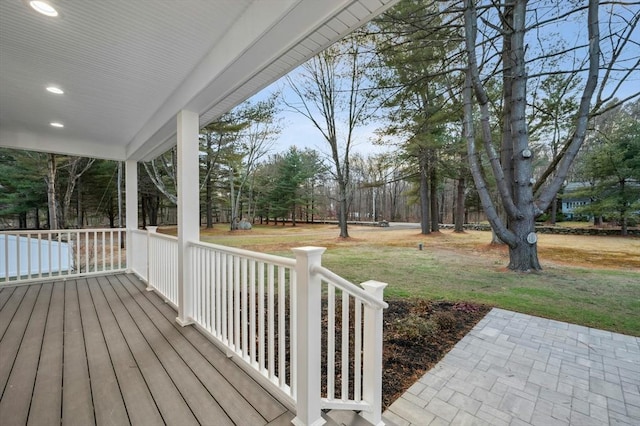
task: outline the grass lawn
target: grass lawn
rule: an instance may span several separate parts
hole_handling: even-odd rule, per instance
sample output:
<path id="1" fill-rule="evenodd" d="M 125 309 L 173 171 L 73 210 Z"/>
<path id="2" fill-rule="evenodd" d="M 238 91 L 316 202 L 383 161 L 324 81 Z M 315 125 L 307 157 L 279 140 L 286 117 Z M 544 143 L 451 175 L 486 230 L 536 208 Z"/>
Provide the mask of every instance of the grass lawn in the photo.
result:
<path id="1" fill-rule="evenodd" d="M 539 274 L 520 274 L 507 271 L 499 265 L 484 265 L 479 262 L 472 262 L 468 255 L 448 255 L 442 256 L 437 253 L 421 253 L 414 249 L 364 247 L 357 253 L 342 249 L 329 252 L 324 259 L 325 265 L 346 278 L 356 282 L 367 276 L 389 283 L 386 298 L 408 298 L 415 297 L 439 300 L 478 302 L 533 315 L 640 336 L 640 272 L 591 269 L 547 264 L 545 271 Z M 359 263 L 360 267 L 352 268 Z"/>
<path id="2" fill-rule="evenodd" d="M 291 247 L 316 246 L 328 247 L 323 259 L 323 265 L 355 283 L 373 279 L 390 284 L 385 291 L 385 299 L 419 298 L 437 300 L 478 302 L 524 313 L 632 335 L 640 336 L 640 239 L 615 237 L 539 235 L 539 254 L 544 270 L 536 274 L 524 274 L 507 271 L 508 253 L 506 248 L 489 246 L 491 233 L 476 231 L 457 234 L 450 231 L 424 236 L 416 229 L 375 228 L 350 226 L 351 239 L 339 240 L 337 227 L 329 225 L 257 226 L 251 231 L 230 232 L 223 223 L 211 230 L 202 230 L 201 240 L 292 257 Z M 418 243 L 423 243 L 423 250 L 418 250 Z"/>

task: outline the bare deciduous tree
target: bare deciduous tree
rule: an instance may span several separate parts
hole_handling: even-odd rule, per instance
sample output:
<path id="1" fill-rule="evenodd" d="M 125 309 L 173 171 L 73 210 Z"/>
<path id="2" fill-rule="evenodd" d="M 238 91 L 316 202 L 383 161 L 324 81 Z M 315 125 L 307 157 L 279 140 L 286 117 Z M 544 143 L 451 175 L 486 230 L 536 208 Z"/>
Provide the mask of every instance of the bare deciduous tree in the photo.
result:
<path id="1" fill-rule="evenodd" d="M 68 219 L 70 215 L 71 200 L 77 183 L 80 178 L 94 163 L 95 159 L 80 157 L 64 157 L 65 161 L 61 166 L 59 163 L 56 154 L 47 154 L 47 172 L 46 176 L 49 220 L 49 225 L 50 229 L 66 228 Z M 66 184 L 62 198 L 62 202 L 60 202 L 59 192 L 62 192 L 59 187 L 62 181 L 58 178 L 58 174 L 61 169 L 66 170 L 67 175 L 65 180 Z"/>
<path id="2" fill-rule="evenodd" d="M 601 36 L 599 12 L 602 7 L 615 7 L 614 2 L 604 6 L 596 0 L 589 0 L 587 7 L 579 3 L 568 3 L 565 10 L 559 6 L 550 12 L 555 17 L 542 20 L 536 15 L 531 21 L 527 21 L 536 4 L 521 0 L 508 0 L 498 5 L 494 3 L 480 4 L 474 0 L 464 0 L 465 45 L 468 63 L 464 93 L 465 115 L 465 133 L 472 174 L 486 213 L 494 231 L 509 247 L 510 259 L 509 268 L 518 271 L 540 270 L 535 229 L 535 218 L 548 208 L 564 181 L 585 138 L 589 119 L 603 110 L 603 105 L 614 96 L 622 81 L 638 69 L 638 57 L 629 57 L 622 54 L 630 47 L 638 48 L 638 43 L 632 37 L 640 16 L 640 10 L 630 8 L 629 3 L 619 5 L 617 12 L 608 11 L 607 33 Z M 573 119 L 573 128 L 565 143 L 538 182 L 534 179 L 527 114 L 527 83 L 532 76 L 528 75 L 534 61 L 542 58 L 567 54 L 567 50 L 550 52 L 527 61 L 526 34 L 549 22 L 583 12 L 586 7 L 588 38 L 582 46 L 586 52 L 584 60 L 575 62 L 569 69 L 555 71 L 542 68 L 537 77 L 554 73 L 586 73 L 581 98 Z M 501 151 L 497 150 L 493 140 L 490 109 L 485 77 L 481 71 L 482 67 L 496 66 L 499 57 L 503 88 Z M 479 108 L 481 140 L 507 217 L 506 221 L 501 219 L 491 198 L 486 179 L 481 166 L 474 127 L 473 96 Z M 486 54 L 496 46 L 501 46 L 494 57 Z M 577 55 L 581 46 L 576 46 L 569 50 Z M 479 51 L 482 58 L 493 58 L 486 61 L 478 61 Z M 622 20 L 624 25 L 615 24 L 614 19 Z M 600 48 L 603 42 L 609 47 L 605 50 Z M 636 91 L 625 99 L 638 96 Z M 605 89 L 611 81 L 613 88 Z M 600 70 L 603 74 L 599 81 Z"/>
<path id="3" fill-rule="evenodd" d="M 350 196 L 350 162 L 351 150 L 356 138 L 355 131 L 368 120 L 372 103 L 376 96 L 376 92 L 370 89 L 371 81 L 366 75 L 367 66 L 371 59 L 365 52 L 366 48 L 362 35 L 354 34 L 319 54 L 304 65 L 299 76 L 295 78 L 288 78 L 289 85 L 298 98 L 296 102 L 284 101 L 288 106 L 311 121 L 314 127 L 319 130 L 329 146 L 334 175 L 338 185 L 338 215 L 341 237 L 345 238 L 349 237 L 347 224 Z"/>

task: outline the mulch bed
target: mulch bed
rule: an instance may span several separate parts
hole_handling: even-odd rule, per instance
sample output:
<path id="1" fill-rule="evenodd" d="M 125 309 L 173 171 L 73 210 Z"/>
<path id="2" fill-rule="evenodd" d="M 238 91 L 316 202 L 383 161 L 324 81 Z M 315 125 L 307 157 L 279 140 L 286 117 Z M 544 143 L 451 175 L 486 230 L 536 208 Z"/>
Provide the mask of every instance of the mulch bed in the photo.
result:
<path id="1" fill-rule="evenodd" d="M 388 301 L 390 307 L 384 311 L 383 384 L 383 411 L 431 368 L 490 311 L 489 306 L 461 302 L 455 303 L 441 301 L 409 300 Z"/>
<path id="2" fill-rule="evenodd" d="M 387 300 L 389 307 L 383 312 L 383 356 L 382 399 L 383 411 L 398 398 L 451 350 L 490 310 L 489 306 L 464 302 L 455 303 L 443 301 L 413 300 Z M 334 398 L 341 399 L 341 326 L 341 303 L 335 303 L 335 320 L 332 328 L 335 340 L 334 357 L 335 367 Z M 321 389 L 322 395 L 326 395 L 327 387 L 327 320 L 327 297 L 322 297 L 322 318 Z M 353 301 L 351 301 L 349 319 L 349 350 L 353 351 L 354 341 Z M 350 357 L 348 391 L 350 395 L 354 387 L 353 358 Z M 279 329 L 276 318 L 274 329 L 276 342 Z M 289 326 L 288 309 L 286 309 L 286 330 Z M 288 382 L 290 372 L 287 365 L 286 377 Z M 278 375 L 278 366 L 276 362 L 275 369 Z M 274 303 L 277 310 L 277 298 Z"/>

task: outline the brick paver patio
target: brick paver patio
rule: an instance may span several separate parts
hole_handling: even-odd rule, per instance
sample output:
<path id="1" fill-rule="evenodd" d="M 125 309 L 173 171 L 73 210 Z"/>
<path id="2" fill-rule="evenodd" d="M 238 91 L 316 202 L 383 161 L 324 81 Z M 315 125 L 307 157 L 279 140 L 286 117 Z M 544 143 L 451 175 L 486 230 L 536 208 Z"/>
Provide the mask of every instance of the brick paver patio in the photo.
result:
<path id="1" fill-rule="evenodd" d="M 497 309 L 493 310 L 447 354 L 445 358 L 416 383 L 383 414 L 388 423 L 400 426 L 415 425 L 538 425 L 542 426 L 567 425 L 640 425 L 640 338 Z"/>

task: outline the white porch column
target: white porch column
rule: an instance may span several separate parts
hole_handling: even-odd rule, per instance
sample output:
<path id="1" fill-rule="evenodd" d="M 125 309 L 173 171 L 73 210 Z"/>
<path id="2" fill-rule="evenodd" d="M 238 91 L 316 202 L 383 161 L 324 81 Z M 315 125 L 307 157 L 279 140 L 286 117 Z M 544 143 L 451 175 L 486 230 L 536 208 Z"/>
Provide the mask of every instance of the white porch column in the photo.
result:
<path id="1" fill-rule="evenodd" d="M 126 211 L 126 256 L 127 272 L 132 272 L 133 260 L 135 254 L 135 250 L 133 246 L 133 237 L 130 231 L 138 229 L 138 176 L 137 161 L 131 160 L 127 160 L 125 163 L 125 189 L 126 197 L 125 201 Z"/>
<path id="2" fill-rule="evenodd" d="M 192 323 L 193 309 L 193 300 L 188 241 L 199 241 L 199 146 L 198 142 L 199 128 L 199 117 L 197 113 L 191 111 L 181 110 L 177 116 L 177 162 L 178 230 L 178 316 L 176 320 L 180 325 L 184 326 Z"/>

